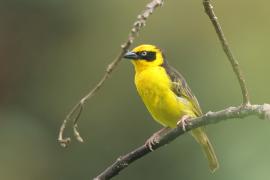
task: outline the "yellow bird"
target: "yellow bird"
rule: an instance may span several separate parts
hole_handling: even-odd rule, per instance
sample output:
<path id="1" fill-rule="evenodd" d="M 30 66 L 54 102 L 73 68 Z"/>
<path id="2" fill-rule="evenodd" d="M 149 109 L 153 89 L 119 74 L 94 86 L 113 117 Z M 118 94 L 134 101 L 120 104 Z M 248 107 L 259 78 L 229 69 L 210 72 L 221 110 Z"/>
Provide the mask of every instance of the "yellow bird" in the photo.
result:
<path id="1" fill-rule="evenodd" d="M 169 65 L 160 49 L 153 45 L 148 45 L 144 44 L 137 47 L 124 55 L 124 58 L 130 59 L 135 68 L 135 83 L 137 90 L 149 112 L 156 121 L 165 127 L 160 132 L 156 133 L 146 141 L 147 147 L 152 151 L 152 145 L 155 144 L 162 134 L 170 128 L 174 128 L 181 124 L 184 130 L 187 122 L 192 118 L 197 117 L 202 115 L 202 111 L 196 98 L 192 93 L 185 80 L 179 72 Z M 213 148 L 203 128 L 198 128 L 191 131 L 192 135 L 201 146 L 208 160 L 210 170 L 213 172 L 218 168 L 219 164 Z"/>

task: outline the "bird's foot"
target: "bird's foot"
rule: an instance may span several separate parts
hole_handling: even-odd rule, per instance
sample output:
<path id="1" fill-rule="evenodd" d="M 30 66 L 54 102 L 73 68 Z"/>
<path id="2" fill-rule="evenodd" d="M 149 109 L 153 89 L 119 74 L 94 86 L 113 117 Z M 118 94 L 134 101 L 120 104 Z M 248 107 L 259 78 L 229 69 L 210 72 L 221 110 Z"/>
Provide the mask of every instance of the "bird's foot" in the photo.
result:
<path id="1" fill-rule="evenodd" d="M 148 139 L 147 140 L 145 143 L 146 148 L 147 147 L 152 151 L 154 151 L 153 146 L 159 143 L 160 139 L 160 135 L 157 133 L 155 133 Z"/>
<path id="2" fill-rule="evenodd" d="M 153 146 L 154 146 L 160 142 L 160 140 L 161 136 L 167 132 L 170 128 L 166 127 L 164 128 L 163 128 L 157 132 L 152 135 L 145 143 L 145 146 L 151 150 L 152 151 L 154 151 Z"/>
<path id="3" fill-rule="evenodd" d="M 180 120 L 177 122 L 177 126 L 181 126 L 184 132 L 185 130 L 186 132 L 186 126 L 190 124 L 189 120 L 190 120 L 191 117 L 187 115 L 183 115 L 185 116 L 182 116 Z"/>

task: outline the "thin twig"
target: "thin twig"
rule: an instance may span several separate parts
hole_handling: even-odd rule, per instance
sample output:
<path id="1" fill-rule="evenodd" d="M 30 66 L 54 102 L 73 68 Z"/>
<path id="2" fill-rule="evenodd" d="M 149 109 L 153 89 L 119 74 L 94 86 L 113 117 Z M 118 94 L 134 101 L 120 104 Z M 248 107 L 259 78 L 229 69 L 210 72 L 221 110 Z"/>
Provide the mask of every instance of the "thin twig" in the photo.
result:
<path id="1" fill-rule="evenodd" d="M 160 138 L 158 143 L 157 141 L 155 145 L 151 146 L 155 150 L 169 143 L 179 136 L 190 130 L 206 125 L 218 123 L 224 120 L 239 118 L 243 118 L 249 116 L 254 115 L 262 119 L 266 119 L 270 120 L 270 104 L 265 104 L 261 105 L 251 105 L 234 107 L 230 107 L 226 109 L 220 111 L 214 112 L 209 112 L 200 117 L 194 118 L 188 122 L 192 122 L 186 126 L 186 131 L 185 131 L 180 127 L 173 129 Z M 110 179 L 115 176 L 121 171 L 127 167 L 133 162 L 152 152 L 149 148 L 143 145 L 128 153 L 128 154 L 121 156 L 110 166 L 100 174 L 93 180 L 106 180 Z"/>
<path id="2" fill-rule="evenodd" d="M 218 19 L 214 12 L 213 7 L 210 2 L 210 0 L 203 0 L 203 3 L 206 14 L 208 15 L 214 27 L 220 41 L 222 45 L 223 49 L 229 60 L 232 66 L 233 70 L 236 75 L 241 88 L 243 99 L 243 105 L 249 105 L 250 103 L 249 96 L 247 88 L 243 74 L 239 66 L 239 64 L 238 62 L 232 53 L 232 52 L 227 41 L 223 32 L 220 24 L 218 21 Z"/>
<path id="3" fill-rule="evenodd" d="M 80 116 L 82 112 L 84 105 L 89 99 L 95 95 L 97 91 L 101 88 L 104 83 L 109 77 L 121 60 L 123 56 L 128 50 L 136 37 L 140 31 L 146 24 L 146 22 L 149 17 L 154 11 L 157 7 L 159 7 L 163 4 L 164 0 L 152 0 L 151 2 L 147 4 L 145 10 L 143 10 L 141 14 L 138 15 L 137 19 L 133 25 L 133 26 L 126 42 L 122 45 L 121 46 L 121 50 L 120 52 L 112 62 L 107 66 L 106 71 L 103 77 L 102 78 L 93 89 L 80 100 L 72 109 L 67 115 L 62 124 L 59 131 L 58 141 L 60 142 L 61 146 L 66 147 L 69 143 L 71 139 L 68 137 L 63 137 L 63 136 L 67 122 L 69 122 L 74 116 L 73 121 L 73 129 L 74 135 L 79 142 L 83 142 L 83 140 L 79 133 L 77 123 Z"/>

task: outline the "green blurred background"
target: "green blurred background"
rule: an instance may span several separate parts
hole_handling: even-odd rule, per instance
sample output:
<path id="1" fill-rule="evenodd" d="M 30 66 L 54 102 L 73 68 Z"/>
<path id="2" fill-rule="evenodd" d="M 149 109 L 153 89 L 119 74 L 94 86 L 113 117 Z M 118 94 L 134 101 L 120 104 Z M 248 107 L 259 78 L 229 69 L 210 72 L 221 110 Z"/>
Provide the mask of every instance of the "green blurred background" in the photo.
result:
<path id="1" fill-rule="evenodd" d="M 118 53 L 136 17 L 148 0 L 130 1 L 116 0 L 112 1 L 96 0 L 87 1 L 41 0 L 0 0 L 0 180 L 84 180 L 91 179 L 111 163 L 120 155 L 126 153 L 140 145 L 154 132 L 160 128 L 152 119 L 137 94 L 133 82 L 133 68 L 128 61 L 123 61 L 96 96 L 87 104 L 79 123 L 81 133 L 85 140 L 85 144 L 79 144 L 74 140 L 68 149 L 62 149 L 57 142 L 58 129 L 66 114 L 76 102 L 98 82 L 104 72 L 106 66 Z M 241 101 L 240 89 L 232 70 L 222 50 L 208 18 L 204 13 L 201 1 L 181 0 L 183 1 L 168 1 L 152 15 L 133 46 L 145 43 L 155 44 L 164 49 L 167 58 L 186 78 L 197 97 L 204 111 L 215 111 L 231 105 L 239 105 Z M 168 146 L 164 147 L 133 164 L 114 179 L 123 179 L 136 180 L 140 179 L 173 180 L 179 179 L 192 180 L 198 179 L 219 180 L 237 179 L 254 180 L 269 179 L 270 151 L 269 137 L 270 133 L 270 123 L 253 117 L 228 121 L 207 127 L 208 134 L 214 146 L 220 162 L 220 168 L 214 175 L 209 172 L 206 161 L 199 147 L 191 136 L 183 135 Z M 269 78 L 270 56 L 268 52 L 270 39 L 269 2 L 264 0 L 250 1 L 239 0 L 219 1 L 214 2 L 216 12 L 234 52 L 244 72 L 253 103 L 269 102 Z"/>

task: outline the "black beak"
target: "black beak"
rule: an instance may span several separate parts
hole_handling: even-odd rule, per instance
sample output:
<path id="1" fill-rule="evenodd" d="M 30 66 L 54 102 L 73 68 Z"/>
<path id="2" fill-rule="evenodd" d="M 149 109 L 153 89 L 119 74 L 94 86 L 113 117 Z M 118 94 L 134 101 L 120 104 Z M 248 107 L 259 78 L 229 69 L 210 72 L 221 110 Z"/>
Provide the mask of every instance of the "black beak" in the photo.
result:
<path id="1" fill-rule="evenodd" d="M 124 58 L 129 59 L 135 60 L 140 58 L 139 57 L 136 53 L 135 53 L 131 51 L 129 52 L 127 52 L 124 56 Z"/>

